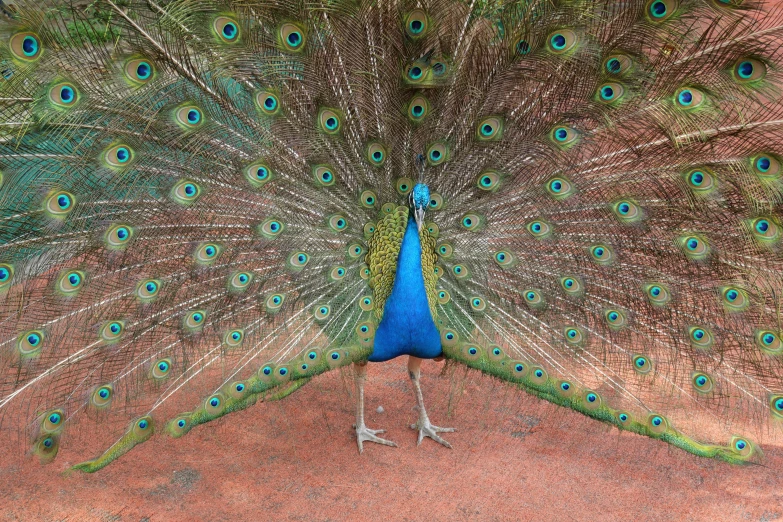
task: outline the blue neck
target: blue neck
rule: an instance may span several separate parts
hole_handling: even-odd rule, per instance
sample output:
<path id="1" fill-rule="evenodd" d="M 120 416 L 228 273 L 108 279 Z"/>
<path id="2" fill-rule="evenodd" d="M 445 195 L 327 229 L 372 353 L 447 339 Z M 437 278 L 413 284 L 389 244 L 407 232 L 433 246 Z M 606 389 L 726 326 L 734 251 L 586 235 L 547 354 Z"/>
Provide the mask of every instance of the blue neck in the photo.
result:
<path id="1" fill-rule="evenodd" d="M 385 304 L 383 318 L 376 332 L 373 351 L 368 360 L 375 362 L 381 362 L 403 355 L 412 355 L 420 358 L 431 359 L 442 354 L 440 335 L 433 321 L 426 294 L 422 272 L 421 255 L 421 247 L 418 230 L 414 220 L 410 217 L 403 239 L 398 259 L 396 273 L 392 292 Z"/>

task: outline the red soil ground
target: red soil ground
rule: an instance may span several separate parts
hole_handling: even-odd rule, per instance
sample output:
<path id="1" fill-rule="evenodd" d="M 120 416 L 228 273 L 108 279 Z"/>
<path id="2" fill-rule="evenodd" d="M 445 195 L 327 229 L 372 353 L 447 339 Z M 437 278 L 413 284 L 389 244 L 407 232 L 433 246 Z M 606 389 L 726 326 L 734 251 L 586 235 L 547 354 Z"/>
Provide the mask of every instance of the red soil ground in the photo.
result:
<path id="1" fill-rule="evenodd" d="M 196 429 L 179 441 L 158 435 L 97 474 L 60 475 L 75 454 L 64 450 L 53 464 L 43 467 L 30 460 L 21 466 L 6 459 L 0 448 L 0 521 L 224 521 L 264 519 L 322 521 L 353 520 L 735 520 L 770 521 L 783 518 L 783 447 L 765 447 L 764 466 L 737 466 L 695 457 L 661 442 L 612 429 L 574 413 L 554 407 L 487 379 L 471 375 L 458 392 L 450 392 L 451 380 L 438 374 L 443 363 L 425 362 L 423 382 L 432 422 L 459 429 L 446 437 L 455 447 L 451 451 L 427 439 L 417 449 L 415 433 L 407 427 L 417 416 L 404 358 L 371 367 L 366 391 L 369 427 L 386 429 L 399 448 L 366 443 L 363 456 L 358 454 L 351 426 L 353 419 L 350 376 L 324 375 L 281 402 L 258 405 Z M 88 448 L 86 454 L 97 454 L 101 449 Z"/>

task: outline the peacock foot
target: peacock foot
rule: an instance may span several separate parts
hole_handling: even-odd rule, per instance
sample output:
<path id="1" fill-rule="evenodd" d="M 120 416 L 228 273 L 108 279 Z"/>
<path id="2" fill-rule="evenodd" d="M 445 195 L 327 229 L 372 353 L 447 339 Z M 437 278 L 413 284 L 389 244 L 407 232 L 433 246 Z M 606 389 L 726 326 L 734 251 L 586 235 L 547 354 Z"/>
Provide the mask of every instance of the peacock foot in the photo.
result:
<path id="1" fill-rule="evenodd" d="M 363 451 L 363 442 L 368 441 L 394 447 L 397 447 L 396 443 L 379 437 L 377 435 L 385 432 L 385 430 L 373 430 L 368 428 L 363 424 L 358 426 L 354 425 L 356 432 L 358 447 L 360 455 Z"/>
<path id="2" fill-rule="evenodd" d="M 420 445 L 425 436 L 430 438 L 446 447 L 451 449 L 452 447 L 449 443 L 438 435 L 438 433 L 455 432 L 456 428 L 444 428 L 435 426 L 431 424 L 429 418 L 425 415 L 419 417 L 419 419 L 416 424 L 411 424 L 410 428 L 416 430 L 417 428 L 419 432 L 417 445 Z"/>

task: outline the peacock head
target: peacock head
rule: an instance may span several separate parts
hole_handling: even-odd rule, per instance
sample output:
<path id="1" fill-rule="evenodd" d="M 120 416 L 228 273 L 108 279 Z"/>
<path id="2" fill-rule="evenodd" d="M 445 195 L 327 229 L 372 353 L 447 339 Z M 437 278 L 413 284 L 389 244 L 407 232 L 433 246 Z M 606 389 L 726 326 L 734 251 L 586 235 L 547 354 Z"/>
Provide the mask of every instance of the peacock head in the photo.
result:
<path id="1" fill-rule="evenodd" d="M 429 205 L 431 198 L 429 188 L 425 183 L 417 183 L 414 187 L 410 194 L 410 204 L 414 213 L 415 218 L 419 231 L 423 227 L 425 212 Z"/>

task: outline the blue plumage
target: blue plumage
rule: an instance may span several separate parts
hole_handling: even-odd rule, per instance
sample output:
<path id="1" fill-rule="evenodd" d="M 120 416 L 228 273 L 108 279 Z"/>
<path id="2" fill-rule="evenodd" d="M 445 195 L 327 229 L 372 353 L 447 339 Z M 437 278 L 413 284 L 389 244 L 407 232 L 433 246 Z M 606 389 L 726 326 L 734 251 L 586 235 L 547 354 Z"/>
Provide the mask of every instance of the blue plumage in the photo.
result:
<path id="1" fill-rule="evenodd" d="M 390 296 L 385 305 L 383 318 L 377 330 L 372 354 L 368 360 L 372 362 L 383 362 L 402 355 L 410 355 L 425 359 L 435 358 L 442 354 L 440 335 L 433 321 L 427 299 L 422 275 L 421 246 L 416 223 L 413 218 L 409 218 L 398 260 L 394 285 Z"/>

